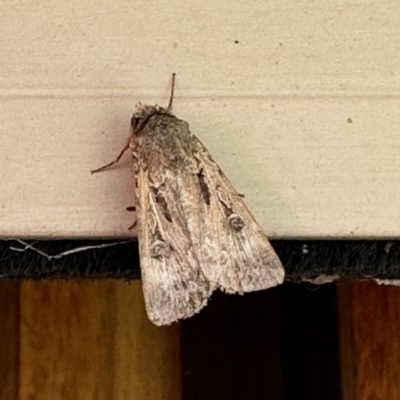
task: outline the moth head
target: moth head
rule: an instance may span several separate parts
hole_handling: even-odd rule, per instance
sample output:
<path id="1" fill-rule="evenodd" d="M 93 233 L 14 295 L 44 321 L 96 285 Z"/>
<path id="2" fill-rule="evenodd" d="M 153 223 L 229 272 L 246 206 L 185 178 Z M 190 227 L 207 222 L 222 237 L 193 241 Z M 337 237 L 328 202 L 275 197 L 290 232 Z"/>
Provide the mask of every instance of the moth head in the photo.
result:
<path id="1" fill-rule="evenodd" d="M 136 104 L 135 110 L 131 119 L 131 125 L 134 131 L 140 130 L 140 129 L 150 116 L 154 114 L 162 112 L 166 112 L 166 110 L 156 105 L 154 106 L 142 104 L 140 102 Z"/>

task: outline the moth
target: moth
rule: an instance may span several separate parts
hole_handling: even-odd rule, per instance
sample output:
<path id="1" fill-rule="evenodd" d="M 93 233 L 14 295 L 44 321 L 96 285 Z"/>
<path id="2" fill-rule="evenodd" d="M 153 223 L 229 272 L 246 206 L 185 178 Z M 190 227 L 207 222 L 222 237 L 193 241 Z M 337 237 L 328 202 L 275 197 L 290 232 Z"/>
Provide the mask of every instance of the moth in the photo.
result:
<path id="1" fill-rule="evenodd" d="M 138 236 L 142 281 L 147 313 L 151 321 L 157 325 L 167 325 L 179 320 L 193 316 L 205 306 L 213 291 L 218 288 L 229 293 L 244 293 L 273 287 L 283 282 L 285 270 L 263 231 L 245 204 L 242 195 L 237 192 L 200 140 L 191 132 L 188 123 L 171 114 L 174 95 L 175 75 L 173 73 L 169 105 L 165 108 L 138 103 L 131 120 L 131 136 L 122 151 L 114 161 L 92 172 L 102 171 L 116 164 L 129 148 L 132 153 L 132 164 L 135 183 Z"/>

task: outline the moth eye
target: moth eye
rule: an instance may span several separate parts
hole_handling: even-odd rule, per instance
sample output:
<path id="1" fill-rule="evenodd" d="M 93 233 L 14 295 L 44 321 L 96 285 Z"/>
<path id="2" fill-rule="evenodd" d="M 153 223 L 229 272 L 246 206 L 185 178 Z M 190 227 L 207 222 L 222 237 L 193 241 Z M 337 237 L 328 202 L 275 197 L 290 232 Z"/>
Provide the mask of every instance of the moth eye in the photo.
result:
<path id="1" fill-rule="evenodd" d="M 241 231 L 245 225 L 244 221 L 239 215 L 235 214 L 231 214 L 228 218 L 228 222 L 229 226 L 237 232 Z"/>
<path id="2" fill-rule="evenodd" d="M 141 118 L 139 118 L 134 115 L 133 115 L 131 119 L 131 125 L 134 129 L 139 125 L 140 119 Z"/>
<path id="3" fill-rule="evenodd" d="M 151 257 L 156 258 L 160 258 L 162 257 L 169 258 L 171 251 L 169 244 L 161 240 L 156 240 L 150 247 L 150 253 Z"/>

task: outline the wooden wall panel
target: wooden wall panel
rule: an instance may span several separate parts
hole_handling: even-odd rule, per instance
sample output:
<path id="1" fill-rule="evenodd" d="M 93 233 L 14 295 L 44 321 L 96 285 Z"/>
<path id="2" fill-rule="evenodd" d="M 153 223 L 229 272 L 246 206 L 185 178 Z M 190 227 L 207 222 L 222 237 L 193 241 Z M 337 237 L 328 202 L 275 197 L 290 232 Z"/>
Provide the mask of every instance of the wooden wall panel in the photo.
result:
<path id="1" fill-rule="evenodd" d="M 317 289 L 310 285 L 298 285 L 291 283 L 286 283 L 276 288 L 247 294 L 243 296 L 225 294 L 218 292 L 214 294 L 206 309 L 191 319 L 183 321 L 181 329 L 182 334 L 183 386 L 185 400 L 268 400 L 338 400 L 340 396 L 340 373 L 338 355 L 338 348 L 336 302 L 334 285 L 326 285 Z"/>
<path id="2" fill-rule="evenodd" d="M 0 281 L 0 400 L 18 400 L 18 395 L 19 375 L 18 371 L 19 365 L 18 361 L 19 349 L 19 283 L 15 281 Z"/>
<path id="3" fill-rule="evenodd" d="M 251 400 L 259 400 L 266 399 L 283 400 L 284 396 L 282 362 L 281 333 L 279 298 L 279 288 L 251 293 L 240 296 L 216 292 L 205 309 L 197 315 L 192 318 L 182 322 L 182 358 L 184 374 L 183 378 L 184 400 Z"/>
<path id="4" fill-rule="evenodd" d="M 342 386 L 343 400 L 374 400 L 378 399 L 393 400 L 399 400 L 400 394 L 400 287 L 390 286 L 380 286 L 373 282 L 359 282 L 357 283 L 341 283 L 338 288 L 338 304 L 341 340 L 341 354 Z"/>
<path id="5" fill-rule="evenodd" d="M 19 361 L 20 365 L 20 400 L 40 399 L 45 400 L 61 399 L 82 400 L 92 399 L 101 400 L 149 399 L 179 399 L 181 390 L 180 385 L 180 363 L 178 326 L 159 329 L 150 323 L 145 313 L 140 282 L 128 283 L 112 281 L 52 282 L 24 282 L 21 287 L 21 316 Z"/>

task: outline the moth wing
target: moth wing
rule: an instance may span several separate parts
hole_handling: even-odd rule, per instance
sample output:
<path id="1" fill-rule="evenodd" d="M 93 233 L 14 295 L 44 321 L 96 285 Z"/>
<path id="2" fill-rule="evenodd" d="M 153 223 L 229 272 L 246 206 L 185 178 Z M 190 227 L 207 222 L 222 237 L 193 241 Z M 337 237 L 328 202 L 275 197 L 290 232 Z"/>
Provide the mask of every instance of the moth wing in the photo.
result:
<path id="1" fill-rule="evenodd" d="M 246 205 L 242 197 L 235 189 L 197 137 L 199 153 L 199 159 L 202 170 L 204 184 L 208 186 L 210 195 L 207 210 L 206 223 L 202 226 L 203 232 L 198 256 L 199 260 L 209 260 L 200 264 L 205 275 L 211 283 L 220 287 L 228 292 L 248 292 L 260 290 L 275 286 L 282 283 L 284 279 L 284 270 L 280 261 L 263 231 Z"/>
<path id="2" fill-rule="evenodd" d="M 185 216 L 182 203 L 179 199 L 181 186 L 180 180 L 173 176 L 174 172 L 166 168 L 159 177 L 153 174 L 149 180 L 148 171 L 139 168 L 136 175 L 137 187 L 136 192 L 138 216 L 138 226 L 139 248 L 143 289 L 147 313 L 150 319 L 157 325 L 167 325 L 178 320 L 192 316 L 205 306 L 210 295 L 214 288 L 210 284 L 200 268 L 198 257 L 194 249 L 188 232 L 185 228 Z M 182 218 L 182 224 L 172 223 L 169 213 L 175 218 Z M 166 193 L 155 192 L 154 187 L 165 187 Z M 163 183 L 168 182 L 167 186 Z"/>

